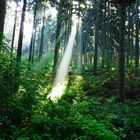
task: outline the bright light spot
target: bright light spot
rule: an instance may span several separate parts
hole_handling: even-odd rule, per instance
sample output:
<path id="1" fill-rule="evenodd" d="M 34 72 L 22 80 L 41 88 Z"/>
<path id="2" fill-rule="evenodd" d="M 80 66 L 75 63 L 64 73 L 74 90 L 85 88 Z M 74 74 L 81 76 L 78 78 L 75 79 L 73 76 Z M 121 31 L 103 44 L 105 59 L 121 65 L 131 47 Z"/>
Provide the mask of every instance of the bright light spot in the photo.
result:
<path id="1" fill-rule="evenodd" d="M 33 24 L 32 20 L 33 22 L 32 15 L 33 14 L 27 13 L 26 14 L 26 18 L 24 24 L 24 38 L 25 42 L 24 40 L 25 43 L 30 43 L 32 32 L 32 28 Z"/>
<path id="2" fill-rule="evenodd" d="M 86 4 L 88 8 L 93 8 L 93 6 L 92 1 L 86 0 L 88 1 L 85 1 Z"/>
<path id="3" fill-rule="evenodd" d="M 90 1 L 86 1 L 87 6 L 88 5 L 91 5 L 93 3 Z"/>
<path id="4" fill-rule="evenodd" d="M 57 102 L 57 100 L 61 98 L 66 88 L 68 82 L 66 81 L 63 83 L 59 83 L 55 86 L 53 88 L 51 94 L 49 94 L 47 98 L 50 98 L 52 101 Z"/>
<path id="5" fill-rule="evenodd" d="M 112 67 L 111 70 L 114 71 L 116 69 Z"/>
<path id="6" fill-rule="evenodd" d="M 9 1 L 7 4 L 10 8 L 15 9 L 16 7 L 16 3 L 13 1 Z"/>
<path id="7" fill-rule="evenodd" d="M 130 23 L 127 21 L 126 20 L 125 25 L 128 25 Z"/>
<path id="8" fill-rule="evenodd" d="M 53 17 L 51 18 L 55 18 L 56 17 L 58 12 L 55 7 L 54 7 L 50 9 L 50 15 Z"/>
<path id="9" fill-rule="evenodd" d="M 82 8 L 85 8 L 85 5 L 84 4 L 80 4 L 81 9 Z"/>
<path id="10" fill-rule="evenodd" d="M 78 5 L 80 3 L 77 1 L 73 1 L 73 5 Z"/>
<path id="11" fill-rule="evenodd" d="M 26 23 L 25 21 L 25 25 L 24 23 L 25 27 L 25 30 L 24 28 L 25 33 L 25 37 L 28 41 L 30 39 L 32 32 L 32 24 L 28 22 Z"/>

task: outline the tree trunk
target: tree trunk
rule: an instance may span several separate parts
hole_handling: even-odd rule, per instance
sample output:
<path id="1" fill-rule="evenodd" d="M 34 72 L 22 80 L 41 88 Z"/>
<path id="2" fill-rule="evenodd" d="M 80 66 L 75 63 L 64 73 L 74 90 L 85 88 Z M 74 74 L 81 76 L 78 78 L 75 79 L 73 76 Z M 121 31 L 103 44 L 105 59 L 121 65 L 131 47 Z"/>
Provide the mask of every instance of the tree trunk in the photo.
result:
<path id="1" fill-rule="evenodd" d="M 106 0 L 104 0 L 102 5 L 104 8 L 104 12 L 102 12 L 103 20 L 103 24 L 102 31 L 103 41 L 102 54 L 102 68 L 104 68 L 105 64 L 105 57 L 106 43 Z"/>
<path id="2" fill-rule="evenodd" d="M 59 53 L 60 45 L 60 41 L 59 37 L 61 29 L 61 22 L 62 16 L 61 18 L 62 14 L 62 8 L 63 0 L 61 0 L 60 3 L 58 12 L 57 21 L 56 37 L 56 42 L 54 54 L 54 58 L 53 71 L 53 75 L 55 78 L 57 65 L 58 63 Z"/>
<path id="3" fill-rule="evenodd" d="M 126 9 L 125 4 L 125 2 L 123 1 L 121 1 L 120 6 L 120 10 L 121 14 L 120 12 L 121 16 L 120 14 L 121 19 L 120 24 L 120 39 L 119 54 L 119 91 L 118 89 L 119 95 L 119 101 L 120 103 L 124 102 L 124 87 L 125 83 L 124 85 L 125 81 L 125 48 L 124 44 L 125 40 L 125 7 Z"/>
<path id="4" fill-rule="evenodd" d="M 34 57 L 35 57 L 35 45 L 37 44 L 35 43 L 36 42 L 36 30 L 38 29 L 35 27 L 34 35 L 33 36 L 32 46 L 34 47 L 32 48 L 32 56 L 31 56 L 31 62 L 33 63 L 34 62 Z M 35 25 L 36 26 L 36 25 Z"/>
<path id="5" fill-rule="evenodd" d="M 1 49 L 2 41 L 4 28 L 4 24 L 6 11 L 6 0 L 0 0 L 0 51 Z"/>
<path id="6" fill-rule="evenodd" d="M 19 38 L 18 42 L 17 55 L 17 61 L 19 64 L 21 60 L 22 50 L 23 36 L 24 28 L 25 14 L 27 1 L 25 0 L 24 1 L 22 11 L 21 19 L 20 26 Z"/>
<path id="7" fill-rule="evenodd" d="M 41 39 L 40 43 L 39 56 L 39 61 L 41 59 L 43 54 L 44 41 L 44 37 L 45 23 L 45 7 L 44 9 L 43 21 L 43 25 L 41 31 Z"/>
<path id="8" fill-rule="evenodd" d="M 97 12 L 97 16 L 95 26 L 95 46 L 94 59 L 94 64 L 93 71 L 93 75 L 96 75 L 97 73 L 98 57 L 98 30 L 99 26 L 98 28 L 99 21 L 101 10 L 101 1 L 98 2 Z"/>
<path id="9" fill-rule="evenodd" d="M 93 75 L 96 75 L 97 73 L 97 67 L 98 53 L 98 38 L 97 40 L 98 36 L 97 25 L 95 28 L 95 49 L 94 58 L 94 62 Z"/>
<path id="10" fill-rule="evenodd" d="M 84 51 L 84 64 L 87 64 L 87 37 L 85 38 Z"/>

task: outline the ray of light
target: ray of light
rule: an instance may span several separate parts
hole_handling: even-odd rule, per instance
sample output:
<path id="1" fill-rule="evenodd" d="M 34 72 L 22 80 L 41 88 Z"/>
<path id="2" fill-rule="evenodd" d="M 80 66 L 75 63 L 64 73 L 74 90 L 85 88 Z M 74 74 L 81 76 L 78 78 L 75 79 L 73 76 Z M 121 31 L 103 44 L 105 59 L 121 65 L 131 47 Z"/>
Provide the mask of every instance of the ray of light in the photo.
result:
<path id="1" fill-rule="evenodd" d="M 72 19 L 73 21 L 71 33 L 69 37 L 68 43 L 67 45 L 63 56 L 57 71 L 56 76 L 54 82 L 54 86 L 51 93 L 48 95 L 48 99 L 49 98 L 53 101 L 55 101 L 59 99 L 63 95 L 64 91 L 66 88 L 68 81 L 67 79 L 66 81 L 66 79 L 68 72 L 69 67 L 71 60 L 73 48 L 76 36 L 77 30 L 77 25 L 78 21 L 76 17 L 75 18 L 75 14 Z"/>

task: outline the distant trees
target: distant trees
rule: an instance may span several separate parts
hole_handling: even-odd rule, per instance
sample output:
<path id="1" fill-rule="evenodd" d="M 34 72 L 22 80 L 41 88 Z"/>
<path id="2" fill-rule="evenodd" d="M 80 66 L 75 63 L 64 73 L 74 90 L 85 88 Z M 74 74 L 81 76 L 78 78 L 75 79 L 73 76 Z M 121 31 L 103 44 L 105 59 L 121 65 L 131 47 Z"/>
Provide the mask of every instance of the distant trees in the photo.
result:
<path id="1" fill-rule="evenodd" d="M 51 41 L 49 40 L 54 34 L 53 32 L 49 33 L 49 32 L 53 27 L 53 23 L 50 29 L 50 26 L 48 31 L 47 28 L 48 30 L 47 24 L 48 26 L 50 22 L 55 23 L 53 22 L 57 22 L 55 20 L 52 22 L 52 19 L 48 17 L 50 15 L 46 15 L 49 13 L 45 12 L 52 6 L 54 7 L 56 3 L 56 1 L 51 1 L 47 2 L 44 0 L 34 0 L 34 1 L 28 4 L 29 6 L 30 4 L 32 11 L 33 9 L 33 22 L 32 33 L 30 45 L 29 50 L 29 62 L 32 63 L 34 62 L 34 58 L 38 58 L 36 59 L 41 60 L 46 51 L 48 51 L 48 45 L 43 43 L 45 42 L 45 40 Z M 55 42 L 55 37 L 53 41 Z M 47 35 L 46 33 L 47 31 Z M 47 41 L 46 43 L 48 43 Z"/>
<path id="2" fill-rule="evenodd" d="M 53 23 L 52 27 L 55 25 L 53 20 L 52 19 L 47 17 L 48 16 L 48 12 L 46 16 L 46 11 L 49 7 L 53 6 L 52 7 L 56 6 L 57 3 L 58 5 L 57 1 L 51 1 L 51 0 L 47 2 L 44 0 L 34 0 L 32 1 L 22 0 L 23 4 L 23 6 L 21 12 L 21 18 L 20 23 L 19 23 L 17 15 L 19 15 L 19 10 L 17 10 L 20 6 L 19 7 L 18 2 L 22 2 L 19 0 L 13 0 L 11 1 L 16 3 L 16 9 L 14 14 L 14 18 L 13 30 L 11 40 L 11 48 L 10 53 L 12 57 L 13 53 L 15 55 L 13 52 L 13 50 L 15 50 L 14 46 L 15 36 L 17 32 L 19 32 L 18 43 L 17 47 L 16 58 L 17 62 L 20 62 L 21 60 L 22 55 L 22 51 L 24 47 L 23 41 L 24 35 L 27 36 L 24 33 L 24 26 L 26 17 L 25 12 L 26 12 L 28 16 L 28 12 L 29 13 L 33 11 L 33 27 L 31 41 L 29 48 L 28 47 L 29 53 L 29 62 L 33 62 L 35 56 L 37 59 L 41 59 L 45 51 L 43 50 L 47 49 L 46 50 L 48 49 L 48 45 L 47 44 L 45 49 L 44 41 L 48 40 L 50 43 L 51 39 L 55 42 L 54 30 L 53 28 L 53 32 L 49 33 L 52 30 L 49 26 L 50 30 L 46 27 L 46 23 L 48 25 L 49 22 Z M 1 2 L 0 0 L 0 12 L 1 10 L 0 19 L 0 27 L 1 37 L 3 32 L 4 26 L 4 22 L 6 10 L 6 0 L 2 0 Z M 46 33 L 46 29 L 48 33 L 48 36 Z M 2 43 L 2 36 L 0 39 Z M 48 22 L 46 20 L 47 18 L 49 19 Z M 46 35 L 48 38 L 49 39 L 46 39 Z M 19 26 L 17 25 L 20 24 Z"/>
<path id="3" fill-rule="evenodd" d="M 116 70 L 118 70 L 118 81 L 119 85 L 118 90 L 119 102 L 123 102 L 124 101 L 125 91 L 125 74 L 127 71 L 126 67 L 132 67 L 135 65 L 136 72 L 137 74 L 135 75 L 138 75 L 139 63 L 139 28 L 139 24 L 140 18 L 138 12 L 139 14 L 139 0 L 135 4 L 135 0 L 129 1 L 116 1 L 104 0 L 100 5 L 100 1 L 93 1 L 93 7 L 88 9 L 86 16 L 83 17 L 83 33 L 87 42 L 84 46 L 83 50 L 87 50 L 86 52 L 84 51 L 84 55 L 83 55 L 88 61 L 89 57 L 89 52 L 93 51 L 92 61 L 93 67 L 93 73 L 95 76 L 98 72 L 98 67 L 107 68 L 105 69 L 111 70 L 112 67 L 116 67 Z M 92 47 L 91 43 L 91 38 L 93 38 L 92 42 L 94 43 L 93 48 L 94 49 L 90 48 Z M 84 64 L 88 64 L 88 62 L 84 60 Z M 98 18 L 99 22 L 97 24 L 97 20 Z M 97 10 L 100 9 L 102 10 Z M 120 63 L 115 63 L 118 62 Z M 117 67 L 115 66 L 118 65 Z"/>

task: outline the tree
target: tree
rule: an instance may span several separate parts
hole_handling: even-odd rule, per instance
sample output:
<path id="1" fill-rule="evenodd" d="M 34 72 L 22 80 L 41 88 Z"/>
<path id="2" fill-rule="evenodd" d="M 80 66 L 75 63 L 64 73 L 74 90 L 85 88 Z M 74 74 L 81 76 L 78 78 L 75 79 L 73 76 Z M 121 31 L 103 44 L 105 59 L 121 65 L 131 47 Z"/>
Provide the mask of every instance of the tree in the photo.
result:
<path id="1" fill-rule="evenodd" d="M 2 41 L 4 28 L 4 24 L 6 11 L 6 0 L 0 0 L 0 47 L 2 45 Z"/>
<path id="2" fill-rule="evenodd" d="M 44 4 L 44 6 L 43 10 L 44 8 L 43 13 L 43 23 L 41 31 L 41 38 L 40 43 L 39 56 L 39 61 L 41 59 L 43 54 L 44 41 L 44 37 L 45 23 L 45 16 L 46 8 Z"/>
<path id="3" fill-rule="evenodd" d="M 120 22 L 120 39 L 119 54 L 119 86 L 118 90 L 119 94 L 119 102 L 122 103 L 124 102 L 124 94 L 125 78 L 125 26 L 126 10 L 126 6 L 127 6 L 134 2 L 136 0 L 132 0 L 127 2 L 123 0 L 124 1 L 119 1 L 120 7 L 120 19 L 121 17 Z"/>
<path id="4" fill-rule="evenodd" d="M 99 26 L 98 28 L 99 24 L 99 20 L 101 9 L 101 2 L 100 0 L 97 6 L 97 16 L 96 14 L 97 18 L 96 16 L 95 30 L 95 48 L 94 59 L 94 63 L 93 74 L 96 75 L 97 74 L 97 70 L 98 58 L 98 32 Z"/>
<path id="5" fill-rule="evenodd" d="M 17 55 L 17 61 L 19 64 L 21 60 L 22 50 L 23 36 L 24 28 L 25 14 L 27 2 L 26 0 L 23 0 L 23 5 L 21 19 L 20 25 L 19 38 L 18 42 Z"/>
<path id="6" fill-rule="evenodd" d="M 120 39 L 119 54 L 119 90 L 118 88 L 119 96 L 119 102 L 124 102 L 124 87 L 125 83 L 124 85 L 125 79 L 125 48 L 124 44 L 125 38 L 125 15 L 126 3 L 123 1 L 121 1 L 120 4 L 120 19 L 121 17 L 120 24 Z"/>

